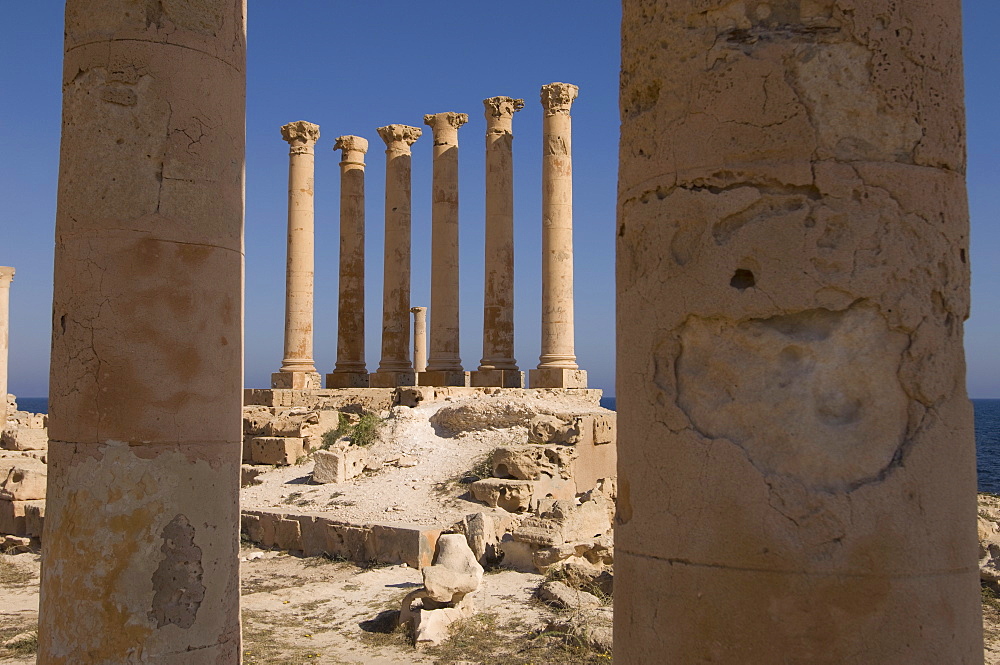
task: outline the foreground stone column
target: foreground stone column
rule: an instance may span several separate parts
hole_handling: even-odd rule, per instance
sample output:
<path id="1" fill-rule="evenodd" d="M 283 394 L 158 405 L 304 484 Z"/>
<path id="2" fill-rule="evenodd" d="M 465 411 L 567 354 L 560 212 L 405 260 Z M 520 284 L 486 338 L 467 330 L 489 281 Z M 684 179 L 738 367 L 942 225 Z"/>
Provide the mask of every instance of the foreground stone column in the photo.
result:
<path id="1" fill-rule="evenodd" d="M 9 300 L 10 286 L 16 270 L 12 267 L 0 266 L 0 429 L 6 421 L 7 409 L 8 379 L 9 343 Z"/>
<path id="2" fill-rule="evenodd" d="M 413 315 L 414 355 L 414 368 L 416 373 L 426 372 L 427 363 L 426 311 L 427 313 L 427 307 L 414 307 L 410 310 Z"/>
<path id="3" fill-rule="evenodd" d="M 501 96 L 484 99 L 486 123 L 485 244 L 485 266 L 483 354 L 478 370 L 471 373 L 472 386 L 524 387 L 524 373 L 519 371 L 514 356 L 514 219 L 512 135 L 512 115 L 524 107 L 524 100 Z"/>
<path id="4" fill-rule="evenodd" d="M 305 390 L 321 388 L 321 381 L 313 362 L 314 242 L 314 147 L 320 135 L 319 126 L 305 121 L 298 121 L 281 126 L 281 135 L 289 144 L 288 226 L 284 347 L 284 358 L 279 372 L 272 374 L 272 388 Z"/>
<path id="5" fill-rule="evenodd" d="M 617 287 L 619 498 L 615 543 L 615 663 L 983 663 L 976 527 L 976 472 L 971 407 L 965 393 L 962 324 L 968 313 L 968 214 L 966 209 L 960 13 L 959 0 L 906 3 L 882 0 L 851 4 L 831 3 L 747 3 L 746 13 L 704 11 L 704 2 L 624 0 Z"/>
<path id="6" fill-rule="evenodd" d="M 572 205 L 571 106 L 578 94 L 578 86 L 564 83 L 553 83 L 541 87 L 541 100 L 543 112 L 542 213 L 542 325 L 541 352 L 538 368 L 530 371 L 530 386 L 534 388 L 586 388 L 588 375 L 577 366 L 574 347 Z"/>
<path id="7" fill-rule="evenodd" d="M 340 204 L 340 245 L 337 356 L 334 372 L 326 376 L 326 388 L 349 388 L 370 386 L 365 361 L 365 282 L 365 264 L 364 260 L 365 240 L 365 169 L 364 156 L 368 149 L 368 140 L 357 136 L 341 136 L 336 139 L 334 150 L 342 150 Z"/>
<path id="8" fill-rule="evenodd" d="M 416 385 L 416 379 L 409 353 L 410 333 L 411 238 L 411 147 L 422 134 L 421 128 L 394 124 L 377 129 L 386 146 L 385 225 L 383 296 L 382 355 L 377 372 L 370 375 L 370 387 L 391 387 Z"/>
<path id="9" fill-rule="evenodd" d="M 63 112 L 56 232 L 49 418 L 48 476 L 40 598 L 38 663 L 45 665 L 93 663 L 234 664 L 240 663 L 239 557 L 242 372 L 243 182 L 245 130 L 245 4 L 219 0 L 183 3 L 121 3 L 108 0 L 66 0 Z"/>
<path id="10" fill-rule="evenodd" d="M 432 247 L 431 265 L 430 342 L 427 370 L 418 378 L 420 385 L 453 386 L 469 386 L 469 374 L 463 371 L 460 356 L 459 311 L 459 228 L 458 185 L 459 175 L 458 152 L 458 129 L 468 121 L 468 115 L 463 113 L 446 112 L 424 115 L 424 123 L 432 128 L 433 136 Z"/>

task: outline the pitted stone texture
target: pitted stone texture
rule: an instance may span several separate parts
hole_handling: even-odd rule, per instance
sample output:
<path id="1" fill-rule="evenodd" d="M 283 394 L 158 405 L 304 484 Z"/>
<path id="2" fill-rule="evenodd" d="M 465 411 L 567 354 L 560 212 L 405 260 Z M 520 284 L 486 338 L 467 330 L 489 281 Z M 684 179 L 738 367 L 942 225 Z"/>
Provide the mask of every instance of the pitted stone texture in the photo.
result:
<path id="1" fill-rule="evenodd" d="M 22 463 L 11 468 L 0 488 L 0 499 L 12 501 L 18 501 L 44 499 L 46 490 L 47 476 L 44 464 L 37 462 L 33 464 Z"/>
<path id="2" fill-rule="evenodd" d="M 617 240 L 619 464 L 616 540 L 616 662 L 777 662 L 789 656 L 816 663 L 849 662 L 862 652 L 870 662 L 980 662 L 982 654 L 974 524 L 975 462 L 970 405 L 965 395 L 961 324 L 968 314 L 968 218 L 965 189 L 959 2 L 930 2 L 707 3 L 624 0 L 622 29 L 621 130 Z"/>
<path id="3" fill-rule="evenodd" d="M 358 446 L 338 445 L 326 450 L 318 450 L 313 453 L 314 467 L 311 477 L 312 482 L 321 484 L 330 483 L 343 483 L 362 474 L 369 459 L 368 451 Z"/>

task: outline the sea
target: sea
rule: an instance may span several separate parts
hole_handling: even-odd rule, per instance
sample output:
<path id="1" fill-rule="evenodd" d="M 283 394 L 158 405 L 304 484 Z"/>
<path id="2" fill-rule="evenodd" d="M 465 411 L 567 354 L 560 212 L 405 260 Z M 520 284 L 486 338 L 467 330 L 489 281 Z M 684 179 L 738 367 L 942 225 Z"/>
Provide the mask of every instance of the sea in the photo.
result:
<path id="1" fill-rule="evenodd" d="M 978 483 L 979 491 L 1000 494 L 1000 399 L 972 399 L 975 416 L 975 436 L 977 455 Z M 36 413 L 47 413 L 47 398 L 17 398 L 18 409 Z M 612 396 L 601 398 L 601 406 L 614 410 L 616 406 L 616 398 Z"/>

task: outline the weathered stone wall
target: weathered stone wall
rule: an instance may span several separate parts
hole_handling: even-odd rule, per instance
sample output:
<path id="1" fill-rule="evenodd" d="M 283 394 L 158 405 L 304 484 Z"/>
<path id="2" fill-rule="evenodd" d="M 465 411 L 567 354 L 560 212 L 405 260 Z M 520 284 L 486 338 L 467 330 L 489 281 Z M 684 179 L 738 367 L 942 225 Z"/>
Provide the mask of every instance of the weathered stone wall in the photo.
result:
<path id="1" fill-rule="evenodd" d="M 615 662 L 648 662 L 973 663 L 982 661 L 975 537 L 975 466 L 971 409 L 964 390 L 962 325 L 969 308 L 959 0 L 766 2 L 624 0 L 623 23 L 618 251 L 618 401 L 620 436 L 617 572 Z"/>

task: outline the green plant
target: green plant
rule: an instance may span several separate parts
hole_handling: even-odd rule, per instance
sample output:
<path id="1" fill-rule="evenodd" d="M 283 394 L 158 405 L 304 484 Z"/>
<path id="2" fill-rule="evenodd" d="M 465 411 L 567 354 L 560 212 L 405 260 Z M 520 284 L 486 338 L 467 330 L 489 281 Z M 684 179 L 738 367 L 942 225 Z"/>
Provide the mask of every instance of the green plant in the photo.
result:
<path id="1" fill-rule="evenodd" d="M 356 423 L 352 423 L 350 417 L 344 413 L 338 413 L 338 426 L 334 429 L 328 431 L 321 436 L 321 449 L 327 449 L 334 445 L 340 438 L 347 438 L 350 443 L 360 446 L 369 446 L 375 441 L 378 431 L 384 422 L 377 415 L 370 413 L 363 413 Z"/>

